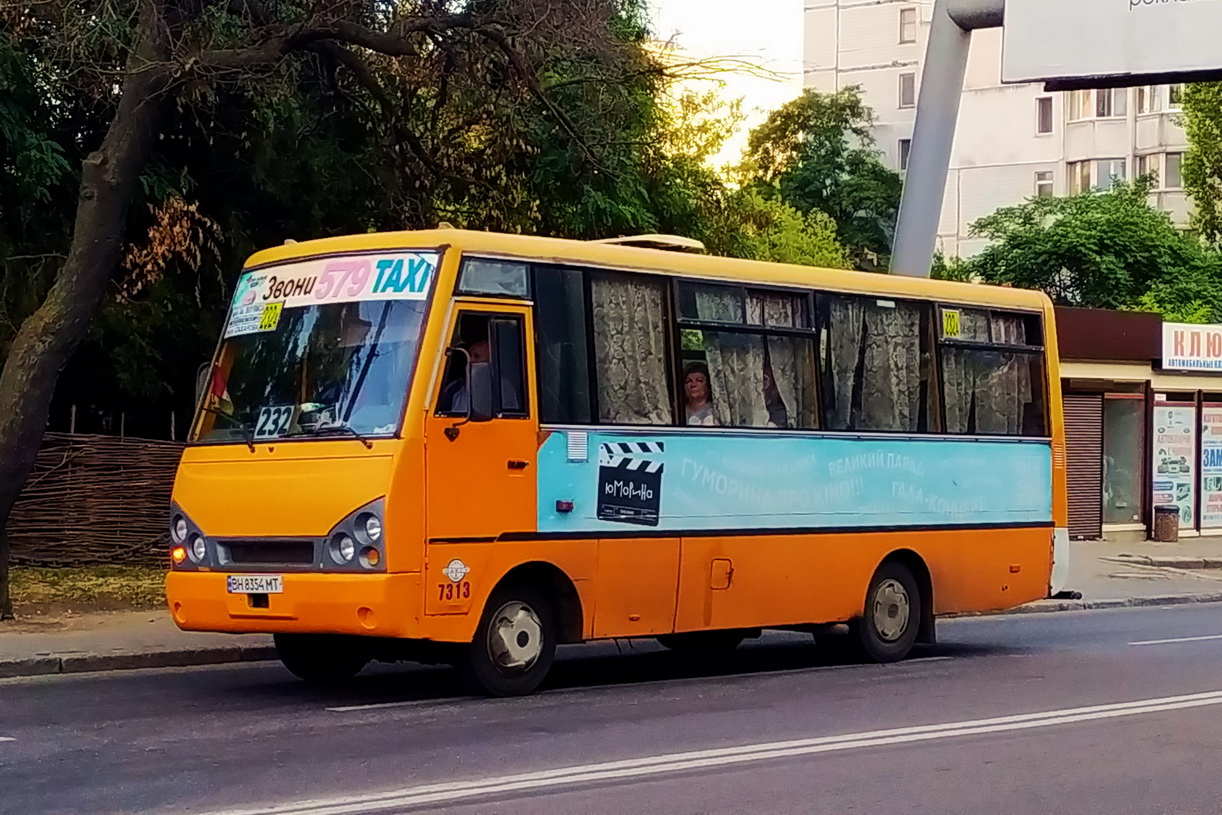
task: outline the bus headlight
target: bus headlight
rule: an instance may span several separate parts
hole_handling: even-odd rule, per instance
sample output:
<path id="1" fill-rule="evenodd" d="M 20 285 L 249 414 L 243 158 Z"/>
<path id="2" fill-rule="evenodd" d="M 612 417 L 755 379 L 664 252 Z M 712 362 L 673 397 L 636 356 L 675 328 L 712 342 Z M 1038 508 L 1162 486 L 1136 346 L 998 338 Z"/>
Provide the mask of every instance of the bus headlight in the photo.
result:
<path id="1" fill-rule="evenodd" d="M 385 507 L 385 498 L 381 497 L 353 510 L 331 528 L 316 550 L 317 566 L 326 571 L 365 572 L 385 572 L 387 557 L 385 549 L 387 537 L 384 527 Z"/>
<path id="2" fill-rule="evenodd" d="M 381 520 L 375 515 L 369 513 L 358 518 L 358 528 L 362 529 L 368 539 L 371 543 L 377 543 L 380 539 L 382 535 L 382 525 Z"/>
<path id="3" fill-rule="evenodd" d="M 188 527 L 186 519 L 181 515 L 176 515 L 173 520 L 171 532 L 174 542 L 181 544 L 186 542 L 188 534 Z"/>
<path id="4" fill-rule="evenodd" d="M 195 535 L 191 538 L 189 552 L 191 558 L 194 563 L 199 564 L 204 562 L 207 556 L 207 544 L 205 538 L 200 535 Z"/>
<path id="5" fill-rule="evenodd" d="M 331 557 L 334 562 L 340 565 L 344 565 L 350 563 L 355 555 L 356 549 L 355 543 L 351 537 L 345 534 L 339 534 L 332 538 L 329 545 L 329 552 Z"/>

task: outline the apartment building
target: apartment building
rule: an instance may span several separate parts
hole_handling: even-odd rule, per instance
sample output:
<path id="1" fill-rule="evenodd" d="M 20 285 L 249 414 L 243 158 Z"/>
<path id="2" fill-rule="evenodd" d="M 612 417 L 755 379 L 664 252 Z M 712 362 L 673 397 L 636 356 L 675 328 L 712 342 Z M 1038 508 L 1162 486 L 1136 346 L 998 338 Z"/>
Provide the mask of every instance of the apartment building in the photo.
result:
<path id="1" fill-rule="evenodd" d="M 1017 204 L 1032 196 L 1068 194 L 1145 174 L 1158 175 L 1151 203 L 1169 212 L 1178 223 L 1187 222 L 1189 204 L 1182 188 L 1181 166 L 1186 140 L 1178 121 L 1179 86 L 1165 86 L 1047 94 L 1041 85 L 1002 85 L 1001 80 L 1002 37 L 999 29 L 974 33 L 939 231 L 939 248 L 949 256 L 968 256 L 980 250 L 986 242 L 969 237 L 971 223 L 1001 207 Z M 908 160 L 933 2 L 929 0 L 805 0 L 804 87 L 829 92 L 857 84 L 877 116 L 876 143 L 890 166 L 903 172 Z M 1107 31 L 1083 32 L 1083 36 L 1107 36 Z"/>

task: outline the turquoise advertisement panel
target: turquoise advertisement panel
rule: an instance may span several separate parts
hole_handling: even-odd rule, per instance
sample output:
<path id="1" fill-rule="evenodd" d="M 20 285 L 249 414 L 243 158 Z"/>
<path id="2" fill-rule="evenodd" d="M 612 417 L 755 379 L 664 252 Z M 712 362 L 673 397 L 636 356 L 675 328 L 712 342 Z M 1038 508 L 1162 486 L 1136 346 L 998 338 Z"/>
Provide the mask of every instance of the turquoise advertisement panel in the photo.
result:
<path id="1" fill-rule="evenodd" d="M 538 526 L 540 532 L 657 531 L 843 527 L 883 527 L 1051 523 L 1052 481 L 1051 451 L 1047 442 L 934 439 L 847 438 L 720 433 L 637 433 L 561 430 L 550 433 L 539 453 Z"/>

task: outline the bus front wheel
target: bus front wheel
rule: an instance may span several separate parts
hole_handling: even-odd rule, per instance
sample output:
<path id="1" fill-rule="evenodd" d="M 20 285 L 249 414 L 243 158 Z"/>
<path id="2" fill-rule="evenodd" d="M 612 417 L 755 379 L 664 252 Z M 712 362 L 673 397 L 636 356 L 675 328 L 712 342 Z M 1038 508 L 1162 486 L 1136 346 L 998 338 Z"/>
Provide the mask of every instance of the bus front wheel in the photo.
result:
<path id="1" fill-rule="evenodd" d="M 456 665 L 466 683 L 475 691 L 498 697 L 518 696 L 532 693 L 542 682 L 553 664 L 558 634 L 558 626 L 553 606 L 541 592 L 531 586 L 510 584 L 496 589 L 487 603 L 472 643 L 464 649 Z"/>
<path id="2" fill-rule="evenodd" d="M 330 683 L 353 679 L 368 663 L 371 657 L 354 639 L 342 636 L 287 634 L 275 634 L 273 638 L 278 656 L 282 663 L 292 674 L 305 681 L 315 683 Z"/>
<path id="3" fill-rule="evenodd" d="M 919 586 L 910 569 L 898 561 L 886 561 L 877 569 L 869 585 L 863 616 L 854 626 L 852 634 L 863 655 L 873 661 L 883 663 L 899 661 L 909 653 L 917 638 L 923 611 Z"/>

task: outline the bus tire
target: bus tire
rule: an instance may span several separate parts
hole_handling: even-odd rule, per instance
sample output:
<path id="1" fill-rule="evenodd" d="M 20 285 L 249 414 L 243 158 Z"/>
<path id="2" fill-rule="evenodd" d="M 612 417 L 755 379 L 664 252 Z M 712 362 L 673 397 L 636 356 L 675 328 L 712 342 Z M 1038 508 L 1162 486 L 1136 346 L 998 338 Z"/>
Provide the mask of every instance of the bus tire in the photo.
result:
<path id="1" fill-rule="evenodd" d="M 341 636 L 289 634 L 280 633 L 273 636 L 278 657 L 286 669 L 305 682 L 324 684 L 351 680 L 370 662 L 370 655 L 355 639 Z"/>
<path id="2" fill-rule="evenodd" d="M 473 691 L 496 697 L 524 696 L 534 691 L 546 677 L 553 663 L 558 636 L 558 626 L 554 606 L 541 591 L 530 585 L 510 583 L 494 590 L 485 607 L 473 640 L 460 654 L 456 666 L 465 682 Z"/>
<path id="3" fill-rule="evenodd" d="M 657 642 L 667 649 L 686 656 L 708 658 L 727 654 L 735 650 L 745 638 L 742 632 L 730 630 L 703 631 L 661 635 L 657 637 Z"/>
<path id="4" fill-rule="evenodd" d="M 897 662 L 907 656 L 916 640 L 921 625 L 923 600 L 918 583 L 910 570 L 899 561 L 889 560 L 880 565 L 871 579 L 867 593 L 863 616 L 854 626 L 853 636 L 862 656 L 877 663 Z"/>

